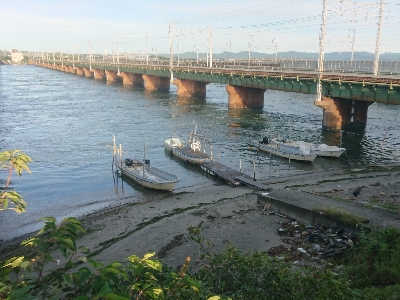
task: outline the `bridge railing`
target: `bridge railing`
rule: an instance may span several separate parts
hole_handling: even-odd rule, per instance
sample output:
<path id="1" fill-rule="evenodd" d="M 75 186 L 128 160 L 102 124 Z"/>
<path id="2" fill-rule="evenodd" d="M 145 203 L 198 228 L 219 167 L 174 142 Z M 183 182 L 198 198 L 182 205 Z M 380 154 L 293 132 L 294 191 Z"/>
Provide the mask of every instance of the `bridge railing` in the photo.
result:
<path id="1" fill-rule="evenodd" d="M 273 59 L 214 59 L 212 69 L 239 70 L 278 71 L 317 72 L 317 59 Z M 373 61 L 324 61 L 324 73 L 346 73 L 372 75 L 373 65 Z M 119 58 L 119 64 L 153 66 L 169 68 L 170 64 L 170 59 L 151 57 L 147 60 L 144 58 L 136 59 L 127 56 Z M 400 76 L 400 61 L 379 61 L 379 74 L 387 76 Z M 179 59 L 175 58 L 173 61 L 173 67 L 185 67 L 192 68 L 196 67 L 203 68 L 209 68 L 209 63 L 203 59 Z M 109 57 L 101 57 L 93 56 L 90 61 L 93 63 L 104 63 L 117 65 L 115 58 Z M 80 62 L 89 63 L 89 57 L 79 61 L 74 60 L 69 57 L 61 61 L 65 61 L 78 63 Z M 52 62 L 51 58 L 48 62 Z M 57 62 L 61 62 L 58 58 Z"/>

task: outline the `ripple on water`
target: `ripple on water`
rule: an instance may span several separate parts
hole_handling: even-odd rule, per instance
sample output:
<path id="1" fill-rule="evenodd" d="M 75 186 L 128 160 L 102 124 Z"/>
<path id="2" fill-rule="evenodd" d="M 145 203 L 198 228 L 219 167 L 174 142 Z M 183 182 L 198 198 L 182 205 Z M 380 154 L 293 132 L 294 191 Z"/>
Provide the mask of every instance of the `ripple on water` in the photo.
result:
<path id="1" fill-rule="evenodd" d="M 225 86 L 217 84 L 207 84 L 207 99 L 191 98 L 177 98 L 175 86 L 171 85 L 170 92 L 148 92 L 139 87 L 125 87 L 119 84 L 108 85 L 103 82 L 57 71 L 31 66 L 0 66 L 0 126 L 1 138 L 0 149 L 21 149 L 34 159 L 31 165 L 32 174 L 25 174 L 19 178 L 14 175 L 12 184 L 23 196 L 28 203 L 28 211 L 21 216 L 9 211 L 0 215 L 1 239 L 7 239 L 41 227 L 35 220 L 45 216 L 54 216 L 58 218 L 69 215 L 77 216 L 94 210 L 128 201 L 140 201 L 155 194 L 130 182 L 118 180 L 118 190 L 111 168 L 112 156 L 107 144 L 111 144 L 113 133 L 123 146 L 124 154 L 129 157 L 143 157 L 143 146 L 146 141 L 146 156 L 156 165 L 181 177 L 176 189 L 191 189 L 214 180 L 205 176 L 197 169 L 170 157 L 163 147 L 164 138 L 175 136 L 186 138 L 197 122 L 200 131 L 213 141 L 214 158 L 238 170 L 241 159 L 243 172 L 253 177 L 253 161 L 256 166 L 256 178 L 264 178 L 316 170 L 327 170 L 367 164 L 399 161 L 400 132 L 398 123 L 399 107 L 380 104 L 370 105 L 366 134 L 343 133 L 342 142 L 348 154 L 337 160 L 317 158 L 311 165 L 292 161 L 289 167 L 287 160 L 260 153 L 249 147 L 251 141 L 265 134 L 273 136 L 289 136 L 293 138 L 339 145 L 340 133 L 321 130 L 322 110 L 312 104 L 315 96 L 274 91 L 266 91 L 264 109 L 258 110 L 240 109 L 228 110 Z M 389 126 L 389 130 L 382 145 L 383 138 Z"/>

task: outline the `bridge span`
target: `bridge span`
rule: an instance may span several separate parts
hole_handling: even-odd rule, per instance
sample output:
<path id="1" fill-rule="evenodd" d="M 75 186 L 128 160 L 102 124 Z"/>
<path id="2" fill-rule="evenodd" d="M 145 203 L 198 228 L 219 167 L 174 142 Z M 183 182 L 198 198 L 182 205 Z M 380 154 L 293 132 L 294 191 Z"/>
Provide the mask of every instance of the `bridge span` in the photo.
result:
<path id="1" fill-rule="evenodd" d="M 214 68 L 191 66 L 181 66 L 155 65 L 102 63 L 38 60 L 31 60 L 31 64 L 93 78 L 109 82 L 120 81 L 125 85 L 144 85 L 146 90 L 169 90 L 171 83 L 177 85 L 177 97 L 206 97 L 206 84 L 213 83 L 226 84 L 226 90 L 228 94 L 228 108 L 263 108 L 264 102 L 264 93 L 266 89 L 309 94 L 316 94 L 318 77 L 318 73 L 314 71 L 301 71 L 289 70 L 281 71 L 248 69 Z M 324 73 L 322 80 L 322 100 L 313 103 L 323 109 L 323 115 L 322 128 L 336 130 L 364 131 L 366 125 L 368 108 L 373 102 L 400 105 L 400 76 L 383 75 L 379 76 L 365 74 L 330 72 L 332 73 Z"/>

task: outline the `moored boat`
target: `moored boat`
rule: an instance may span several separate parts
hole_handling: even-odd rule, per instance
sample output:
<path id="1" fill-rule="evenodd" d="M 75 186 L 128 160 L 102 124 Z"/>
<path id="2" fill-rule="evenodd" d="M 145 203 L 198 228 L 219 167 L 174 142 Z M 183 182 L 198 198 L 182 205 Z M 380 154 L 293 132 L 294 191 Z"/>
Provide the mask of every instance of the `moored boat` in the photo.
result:
<path id="1" fill-rule="evenodd" d="M 315 152 L 318 156 L 325 157 L 335 157 L 337 158 L 341 156 L 346 150 L 347 149 L 335 146 L 331 146 L 324 144 L 316 144 L 304 142 L 304 144 L 309 146 L 311 150 Z"/>
<path id="2" fill-rule="evenodd" d="M 115 137 L 114 140 L 114 154 L 113 158 L 117 169 L 123 177 L 124 175 L 138 184 L 148 188 L 160 190 L 172 191 L 176 184 L 181 180 L 178 176 L 162 170 L 151 165 L 149 159 L 145 159 L 142 161 L 136 158 L 133 159 L 127 158 L 123 161 L 122 156 L 122 148 L 121 143 L 119 149 L 115 146 Z M 119 154 L 119 161 L 116 157 L 117 151 Z"/>
<path id="3" fill-rule="evenodd" d="M 308 148 L 318 156 L 325 157 L 338 157 L 346 151 L 346 149 L 344 148 L 339 147 L 335 146 L 331 146 L 324 144 L 318 144 L 301 141 L 289 141 L 284 139 L 280 141 L 283 143 L 291 146 L 298 147 L 302 145 Z M 277 141 L 280 139 L 276 139 Z"/>
<path id="4" fill-rule="evenodd" d="M 139 184 L 145 187 L 160 190 L 172 191 L 177 183 L 181 179 L 175 175 L 162 170 L 157 168 L 150 165 L 150 161 L 146 160 L 144 163 L 137 159 L 132 159 L 126 158 L 123 163 L 116 164 L 117 168 L 121 173 L 122 175 L 127 177 Z"/>
<path id="5" fill-rule="evenodd" d="M 313 152 L 310 148 L 305 145 L 301 143 L 298 145 L 291 145 L 287 143 L 284 139 L 275 138 L 270 140 L 264 137 L 262 141 L 256 141 L 256 144 L 259 150 L 267 152 L 274 155 L 286 158 L 293 160 L 305 161 L 312 162 L 316 158 L 317 154 Z"/>
<path id="6" fill-rule="evenodd" d="M 174 155 L 180 159 L 194 164 L 198 164 L 212 159 L 212 152 L 209 156 L 206 152 L 205 146 L 201 142 L 201 138 L 197 134 L 197 124 L 194 131 L 194 132 L 190 134 L 189 142 L 187 143 L 178 138 L 167 138 L 164 142 L 165 149 L 169 151 Z M 211 152 L 211 145 L 210 150 Z"/>

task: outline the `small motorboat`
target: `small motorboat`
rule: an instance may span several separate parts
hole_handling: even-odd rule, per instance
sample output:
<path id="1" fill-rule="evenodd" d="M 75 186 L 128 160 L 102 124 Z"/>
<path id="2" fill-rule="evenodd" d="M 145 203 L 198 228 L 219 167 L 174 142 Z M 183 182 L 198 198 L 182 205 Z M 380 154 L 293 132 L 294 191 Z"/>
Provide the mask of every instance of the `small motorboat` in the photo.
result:
<path id="1" fill-rule="evenodd" d="M 113 145 L 114 154 L 113 158 L 116 167 L 123 177 L 124 175 L 138 184 L 148 188 L 160 190 L 172 191 L 177 183 L 181 180 L 179 177 L 175 175 L 157 168 L 151 165 L 149 159 L 146 159 L 144 154 L 144 161 L 142 161 L 136 158 L 133 159 L 127 158 L 123 161 L 122 156 L 122 145 L 120 144 L 119 148 L 116 147 L 115 138 L 114 136 L 114 147 Z M 119 160 L 115 157 L 118 152 L 120 154 Z M 145 153 L 146 146 L 144 146 L 144 153 Z"/>
<path id="2" fill-rule="evenodd" d="M 310 147 L 311 150 L 319 156 L 324 157 L 333 157 L 337 158 L 341 156 L 346 150 L 347 149 L 335 146 L 331 146 L 324 144 L 315 144 L 311 143 L 303 142 L 306 146 Z"/>
<path id="3" fill-rule="evenodd" d="M 204 146 L 201 142 L 201 137 L 197 135 L 197 126 L 196 124 L 194 132 L 190 134 L 189 142 L 187 143 L 178 138 L 169 138 L 164 141 L 164 145 L 166 150 L 170 151 L 170 152 L 181 160 L 195 164 L 199 164 L 212 159 L 212 152 L 208 155 Z M 210 150 L 211 152 L 211 145 Z"/>
<path id="4" fill-rule="evenodd" d="M 269 139 L 265 137 L 260 141 L 255 142 L 259 150 L 267 152 L 274 155 L 286 158 L 293 160 L 305 161 L 312 162 L 316 158 L 317 154 L 315 153 L 308 147 L 302 143 L 299 143 L 295 145 L 290 144 L 284 139 L 277 138 Z"/>
<path id="5" fill-rule="evenodd" d="M 300 144 L 301 145 L 310 149 L 311 151 L 319 156 L 324 157 L 335 157 L 337 158 L 347 150 L 344 148 L 339 147 L 335 146 L 331 146 L 324 144 L 318 144 L 301 141 L 295 141 L 283 139 L 281 139 L 280 138 L 281 142 L 291 146 L 300 147 Z M 275 139 L 278 141 L 279 139 Z"/>
<path id="6" fill-rule="evenodd" d="M 175 175 L 159 169 L 150 165 L 150 160 L 146 159 L 144 163 L 138 159 L 132 159 L 126 158 L 123 163 L 116 164 L 117 168 L 121 173 L 122 175 L 127 177 L 139 184 L 145 187 L 155 189 L 162 190 L 171 191 L 175 188 L 176 183 L 180 181 L 179 177 Z"/>

